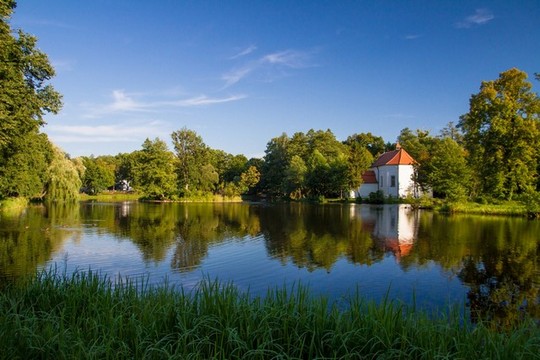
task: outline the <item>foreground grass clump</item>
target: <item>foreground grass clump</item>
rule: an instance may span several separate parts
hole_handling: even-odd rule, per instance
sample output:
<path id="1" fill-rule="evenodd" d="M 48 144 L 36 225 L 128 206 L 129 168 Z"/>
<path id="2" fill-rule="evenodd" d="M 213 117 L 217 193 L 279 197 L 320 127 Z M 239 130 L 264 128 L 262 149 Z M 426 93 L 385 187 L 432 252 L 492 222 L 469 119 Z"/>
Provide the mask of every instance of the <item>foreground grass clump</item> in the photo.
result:
<path id="1" fill-rule="evenodd" d="M 441 358 L 478 359 L 535 359 L 540 355 L 540 330 L 531 322 L 507 334 L 492 332 L 481 325 L 474 327 L 460 321 L 458 313 L 433 320 L 425 314 L 392 302 L 377 305 L 363 301 L 358 295 L 351 298 L 348 309 L 340 310 L 322 298 L 310 298 L 306 288 L 300 287 L 291 292 L 285 289 L 269 291 L 266 297 L 253 297 L 238 291 L 231 285 L 221 285 L 217 282 L 203 281 L 196 290 L 188 293 L 168 286 L 151 288 L 140 282 L 113 283 L 93 272 L 80 272 L 70 276 L 62 276 L 53 271 L 41 273 L 25 285 L 11 287 L 0 293 L 0 357 L 7 359 L 37 358 L 154 359 L 172 358 L 187 359 L 331 359 L 335 358 L 346 359 L 428 359 Z"/>

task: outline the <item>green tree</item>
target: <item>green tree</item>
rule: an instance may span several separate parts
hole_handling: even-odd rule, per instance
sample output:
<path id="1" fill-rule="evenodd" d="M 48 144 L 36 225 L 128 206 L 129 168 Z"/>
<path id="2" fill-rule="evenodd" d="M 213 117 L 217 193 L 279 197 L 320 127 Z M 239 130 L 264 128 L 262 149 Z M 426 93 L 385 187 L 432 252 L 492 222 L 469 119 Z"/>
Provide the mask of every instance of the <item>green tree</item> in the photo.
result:
<path id="1" fill-rule="evenodd" d="M 349 190 L 350 183 L 353 179 L 347 162 L 349 158 L 349 150 L 347 146 L 336 139 L 335 135 L 329 130 L 324 131 L 311 129 L 305 134 L 301 132 L 295 133 L 291 139 L 284 132 L 280 137 L 274 138 L 267 144 L 266 156 L 261 179 L 262 187 L 267 194 L 274 197 L 288 197 L 298 198 L 304 196 L 331 196 L 343 194 L 343 190 Z"/>
<path id="2" fill-rule="evenodd" d="M 347 152 L 345 145 L 341 142 L 337 140 L 335 136 L 329 128 L 325 131 L 320 130 L 316 131 L 310 129 L 306 135 L 308 139 L 309 151 L 306 155 L 312 154 L 317 149 L 327 160 L 331 161 L 340 157 Z"/>
<path id="3" fill-rule="evenodd" d="M 223 181 L 228 182 L 234 181 L 236 179 L 247 169 L 247 163 L 248 159 L 243 155 L 236 155 L 234 156 L 229 154 L 227 158 L 226 166 L 223 173 Z"/>
<path id="4" fill-rule="evenodd" d="M 288 145 L 290 140 L 286 133 L 284 133 L 280 136 L 272 139 L 267 143 L 267 147 L 265 151 L 264 163 L 261 182 L 262 188 L 263 191 L 272 197 L 281 197 L 286 196 L 286 188 L 283 175 L 285 173 L 290 161 L 288 150 Z"/>
<path id="5" fill-rule="evenodd" d="M 242 190 L 243 193 L 247 193 L 251 190 L 259 183 L 260 179 L 260 173 L 258 169 L 254 166 L 249 166 L 246 171 L 243 172 L 240 176 L 240 182 Z"/>
<path id="6" fill-rule="evenodd" d="M 382 137 L 376 136 L 369 132 L 367 133 L 354 134 L 346 138 L 345 144 L 350 146 L 353 144 L 357 144 L 366 149 L 370 152 L 373 158 L 377 157 L 386 151 L 386 145 Z"/>
<path id="7" fill-rule="evenodd" d="M 437 140 L 432 153 L 431 160 L 428 165 L 427 178 L 429 186 L 433 189 L 434 194 L 451 200 L 457 200 L 464 199 L 468 194 L 468 188 L 470 181 L 470 173 L 465 155 L 465 151 L 457 142 L 447 137 L 440 140 Z"/>
<path id="8" fill-rule="evenodd" d="M 307 171 L 307 167 L 303 159 L 298 155 L 293 155 L 288 167 L 287 168 L 284 175 L 285 179 L 285 189 L 289 196 L 294 199 L 298 199 L 302 198 L 305 185 L 305 179 Z"/>
<path id="9" fill-rule="evenodd" d="M 47 180 L 47 171 L 53 153 L 52 145 L 45 134 L 40 134 L 36 131 L 32 131 L 25 136 L 13 139 L 10 147 L 4 149 L 0 167 L 0 196 L 9 197 L 22 197 L 38 199 L 43 197 Z"/>
<path id="10" fill-rule="evenodd" d="M 33 36 L 27 34 L 22 31 L 13 32 L 9 24 L 9 19 L 16 5 L 14 0 L 3 0 L 0 5 L 0 150 L 6 147 L 10 147 L 16 139 L 38 129 L 44 122 L 43 117 L 46 112 L 57 113 L 61 107 L 61 95 L 47 82 L 54 76 L 55 72 L 46 55 L 36 47 L 37 39 Z"/>
<path id="11" fill-rule="evenodd" d="M 182 195 L 187 195 L 191 192 L 199 190 L 208 190 L 210 183 L 214 184 L 218 182 L 215 177 L 216 172 L 215 169 L 211 169 L 210 156 L 208 147 L 204 144 L 203 139 L 195 132 L 184 127 L 180 130 L 176 131 L 171 134 L 177 160 L 178 187 Z"/>
<path id="12" fill-rule="evenodd" d="M 139 189 L 149 198 L 162 200 L 172 198 L 177 192 L 176 184 L 177 180 L 175 169 L 175 160 L 174 156 L 168 149 L 166 143 L 158 138 L 153 141 L 146 139 L 142 145 L 142 149 L 137 154 L 137 160 L 133 170 L 135 181 Z"/>
<path id="13" fill-rule="evenodd" d="M 52 159 L 47 172 L 47 179 L 45 199 L 49 201 L 74 201 L 78 200 L 79 191 L 82 184 L 79 174 L 75 165 L 59 147 L 53 147 Z"/>
<path id="14" fill-rule="evenodd" d="M 354 135 L 347 138 L 344 145 L 347 145 L 349 151 L 348 162 L 348 189 L 357 189 L 362 183 L 362 174 L 368 169 L 369 169 L 374 160 L 372 151 L 376 150 L 369 150 L 368 146 L 371 146 L 363 141 L 360 135 Z M 383 147 L 380 149 L 384 149 L 384 142 L 382 142 L 382 138 L 380 138 Z M 368 135 L 372 135 L 369 132 Z"/>
<path id="15" fill-rule="evenodd" d="M 321 196 L 325 196 L 332 191 L 330 173 L 331 168 L 329 163 L 325 156 L 317 149 L 315 149 L 309 159 L 308 164 L 308 172 L 306 175 L 306 188 L 309 194 L 316 197 Z"/>
<path id="16" fill-rule="evenodd" d="M 439 137 L 444 138 L 449 138 L 461 145 L 463 144 L 463 135 L 461 132 L 459 127 L 451 121 L 441 130 Z"/>
<path id="17" fill-rule="evenodd" d="M 479 93 L 471 95 L 469 112 L 461 116 L 459 126 L 463 130 L 465 146 L 468 151 L 470 163 L 473 169 L 475 190 L 480 194 L 502 199 L 511 199 L 517 194 L 529 192 L 535 190 L 539 157 L 538 150 L 540 143 L 540 130 L 539 126 L 540 108 L 540 100 L 537 94 L 532 91 L 532 86 L 527 80 L 527 73 L 514 68 L 501 73 L 497 80 L 482 82 Z"/>
<path id="18" fill-rule="evenodd" d="M 101 192 L 114 185 L 115 183 L 115 165 L 108 163 L 106 158 L 98 157 L 97 158 L 91 157 L 82 157 L 85 168 L 83 179 L 82 177 L 83 186 L 89 194 L 96 194 Z"/>
<path id="19" fill-rule="evenodd" d="M 47 112 L 57 113 L 61 107 L 61 97 L 48 82 L 54 75 L 54 70 L 45 54 L 37 48 L 37 39 L 19 30 L 14 32 L 8 22 L 16 6 L 16 2 L 12 0 L 5 0 L 0 3 L 0 197 L 13 196 L 34 197 L 42 197 L 45 187 L 47 170 L 52 154 L 52 148 L 46 136 L 39 134 L 39 129 L 44 123 L 43 117 Z"/>

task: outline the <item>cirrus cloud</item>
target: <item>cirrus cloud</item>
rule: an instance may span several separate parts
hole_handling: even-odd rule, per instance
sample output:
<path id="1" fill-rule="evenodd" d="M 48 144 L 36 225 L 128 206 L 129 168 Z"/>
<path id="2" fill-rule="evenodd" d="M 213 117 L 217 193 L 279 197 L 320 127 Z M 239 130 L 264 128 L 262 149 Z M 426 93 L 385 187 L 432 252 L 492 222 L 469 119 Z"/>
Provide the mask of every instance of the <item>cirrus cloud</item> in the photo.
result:
<path id="1" fill-rule="evenodd" d="M 494 14 L 488 9 L 483 8 L 479 9 L 476 9 L 475 13 L 456 23 L 454 27 L 463 29 L 484 25 L 495 18 Z"/>
<path id="2" fill-rule="evenodd" d="M 96 118 L 115 113 L 142 112 L 156 112 L 172 108 L 185 107 L 194 107 L 219 104 L 241 100 L 247 97 L 246 95 L 238 94 L 221 97 L 210 97 L 206 95 L 201 95 L 180 99 L 145 100 L 140 98 L 144 96 L 140 94 L 130 94 L 123 90 L 112 90 L 112 101 L 106 104 L 97 105 L 93 104 L 85 104 L 82 106 L 88 110 L 83 117 L 88 118 Z"/>
<path id="3" fill-rule="evenodd" d="M 251 61 L 247 62 L 240 67 L 231 70 L 222 75 L 221 79 L 225 81 L 225 88 L 226 88 L 235 84 L 252 74 L 262 70 L 281 69 L 299 69 L 313 66 L 311 62 L 312 52 L 289 49 L 286 50 L 270 53 Z"/>

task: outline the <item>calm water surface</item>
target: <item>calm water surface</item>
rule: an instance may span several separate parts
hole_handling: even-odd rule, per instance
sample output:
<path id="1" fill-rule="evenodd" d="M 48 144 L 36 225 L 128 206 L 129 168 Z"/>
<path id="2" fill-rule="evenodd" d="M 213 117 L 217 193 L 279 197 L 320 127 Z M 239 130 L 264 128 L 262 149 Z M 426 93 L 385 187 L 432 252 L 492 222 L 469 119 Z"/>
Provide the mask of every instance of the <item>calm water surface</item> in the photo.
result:
<path id="1" fill-rule="evenodd" d="M 174 283 L 189 289 L 206 277 L 232 282 L 240 289 L 249 289 L 250 293 L 264 295 L 269 287 L 289 286 L 300 283 L 307 286 L 316 294 L 323 294 L 338 303 L 356 290 L 365 297 L 379 301 L 386 297 L 438 311 L 448 310 L 448 304 L 464 304 L 478 316 L 488 316 L 502 322 L 511 322 L 527 311 L 540 320 L 540 222 L 520 218 L 467 216 L 443 216 L 430 212 L 414 211 L 403 205 L 371 206 L 367 205 L 243 204 L 153 204 L 133 202 L 113 203 L 85 202 L 72 206 L 31 206 L 21 213 L 0 213 L 0 282 L 16 281 L 25 275 L 53 265 L 68 272 L 91 269 L 98 270 L 111 278 L 144 276 L 151 284 Z"/>

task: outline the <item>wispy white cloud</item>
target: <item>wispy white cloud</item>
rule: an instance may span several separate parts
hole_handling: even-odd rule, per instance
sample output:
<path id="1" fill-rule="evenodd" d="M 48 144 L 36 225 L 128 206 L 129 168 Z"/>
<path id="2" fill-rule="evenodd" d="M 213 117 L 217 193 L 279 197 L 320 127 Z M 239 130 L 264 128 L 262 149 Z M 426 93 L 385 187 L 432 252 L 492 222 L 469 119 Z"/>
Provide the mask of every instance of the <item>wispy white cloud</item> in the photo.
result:
<path id="1" fill-rule="evenodd" d="M 95 126 L 81 125 L 47 125 L 49 135 L 55 142 L 64 143 L 68 143 L 115 142 L 139 142 L 151 133 L 155 136 L 166 136 L 166 132 L 163 131 L 164 125 L 161 121 L 151 121 L 144 123 L 129 123 L 109 125 L 99 125 Z"/>
<path id="2" fill-rule="evenodd" d="M 308 66 L 309 54 L 305 52 L 292 50 L 286 50 L 284 51 L 278 52 L 266 55 L 261 59 L 262 63 L 274 64 L 281 65 L 292 68 L 302 68 Z"/>
<path id="3" fill-rule="evenodd" d="M 109 110 L 114 112 L 118 111 L 122 112 L 127 111 L 138 111 L 143 110 L 148 106 L 145 104 L 139 103 L 133 99 L 130 95 L 126 94 L 124 90 L 114 90 L 112 94 L 113 102 L 105 107 Z"/>
<path id="4" fill-rule="evenodd" d="M 147 101 L 138 99 L 144 95 L 138 94 L 130 94 L 122 90 L 114 90 L 112 93 L 112 102 L 102 105 L 94 105 L 86 104 L 82 106 L 88 109 L 84 117 L 89 118 L 97 118 L 105 115 L 117 113 L 142 112 L 157 112 L 168 108 L 183 107 L 193 107 L 218 104 L 241 100 L 247 97 L 244 95 L 232 95 L 224 97 L 211 97 L 203 95 L 181 99 L 175 99 L 155 100 Z"/>
<path id="5" fill-rule="evenodd" d="M 253 45 L 251 45 L 237 53 L 229 58 L 231 60 L 237 59 L 245 56 L 250 54 L 256 50 L 257 48 L 257 46 Z"/>
<path id="6" fill-rule="evenodd" d="M 241 68 L 237 69 L 235 69 L 223 75 L 222 78 L 225 82 L 227 87 L 228 86 L 232 85 L 240 81 L 248 75 L 258 67 L 258 63 L 250 63 Z"/>
<path id="7" fill-rule="evenodd" d="M 407 40 L 414 40 L 419 38 L 423 36 L 422 35 L 416 34 L 408 34 L 404 36 L 404 39 Z"/>
<path id="8" fill-rule="evenodd" d="M 225 87 L 233 85 L 250 75 L 260 70 L 267 70 L 273 67 L 296 69 L 304 68 L 312 66 L 311 61 L 312 53 L 303 51 L 289 49 L 282 51 L 267 54 L 255 60 L 249 61 L 242 66 L 234 69 L 222 75 L 221 79 L 225 81 Z"/>
<path id="9" fill-rule="evenodd" d="M 474 14 L 467 17 L 463 20 L 456 23 L 454 27 L 464 29 L 487 24 L 487 23 L 495 18 L 494 14 L 488 9 L 482 8 L 476 10 Z"/>
<path id="10" fill-rule="evenodd" d="M 218 98 L 211 98 L 205 95 L 195 97 L 191 98 L 174 102 L 163 102 L 162 105 L 167 105 L 185 107 L 209 105 L 224 103 L 236 101 L 243 99 L 247 97 L 246 95 L 234 95 L 226 97 Z"/>

